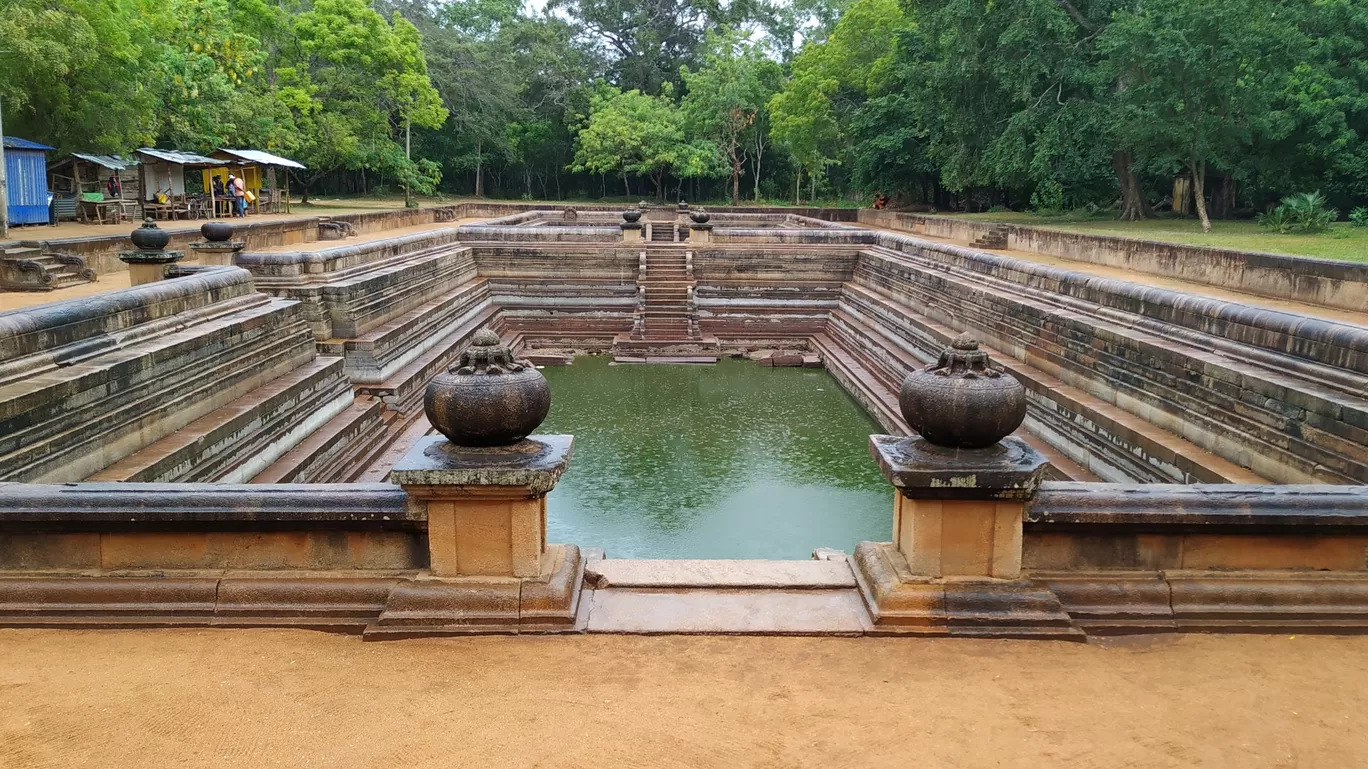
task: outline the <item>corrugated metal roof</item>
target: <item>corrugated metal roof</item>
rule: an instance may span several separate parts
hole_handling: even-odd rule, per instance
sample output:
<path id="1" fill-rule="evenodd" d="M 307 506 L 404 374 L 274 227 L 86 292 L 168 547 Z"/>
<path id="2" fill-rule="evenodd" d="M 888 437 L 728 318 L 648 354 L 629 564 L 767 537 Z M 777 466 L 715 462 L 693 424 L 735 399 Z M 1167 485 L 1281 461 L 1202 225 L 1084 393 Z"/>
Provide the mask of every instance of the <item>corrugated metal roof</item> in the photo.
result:
<path id="1" fill-rule="evenodd" d="M 140 148 L 136 152 L 141 155 L 145 155 L 152 158 L 179 165 L 203 165 L 208 166 L 223 165 L 223 161 L 218 160 L 194 153 L 172 150 L 166 150 L 150 148 Z"/>
<path id="2" fill-rule="evenodd" d="M 217 151 L 225 154 L 260 165 L 275 166 L 290 168 L 307 169 L 304 165 L 295 161 L 263 151 L 247 149 L 233 149 L 221 148 Z"/>
<path id="3" fill-rule="evenodd" d="M 5 148 L 36 150 L 50 151 L 55 148 L 15 136 L 3 136 L 3 144 Z"/>
<path id="4" fill-rule="evenodd" d="M 124 170 L 136 164 L 135 160 L 129 157 L 124 157 L 112 155 L 100 155 L 80 153 L 71 153 L 72 157 L 88 161 L 112 170 Z"/>

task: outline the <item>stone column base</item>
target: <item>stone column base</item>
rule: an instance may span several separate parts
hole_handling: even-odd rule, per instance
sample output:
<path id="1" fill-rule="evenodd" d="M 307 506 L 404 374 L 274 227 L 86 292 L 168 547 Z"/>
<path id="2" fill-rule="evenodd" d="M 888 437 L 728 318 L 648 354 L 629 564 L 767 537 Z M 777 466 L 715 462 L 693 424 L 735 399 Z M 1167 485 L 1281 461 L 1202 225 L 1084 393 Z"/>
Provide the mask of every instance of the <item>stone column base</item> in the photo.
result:
<path id="1" fill-rule="evenodd" d="M 893 543 L 862 542 L 857 546 L 854 557 L 854 572 L 873 625 L 870 635 L 915 635 L 1085 641 L 1085 634 L 1075 624 L 1052 591 L 1027 580 L 969 578 L 936 578 L 915 576 L 902 554 Z"/>
<path id="2" fill-rule="evenodd" d="M 583 563 L 579 548 L 573 545 L 549 545 L 544 555 L 545 571 L 540 577 L 463 577 L 445 578 L 426 575 L 396 585 L 377 620 L 365 628 L 364 640 L 385 640 L 449 635 L 574 632 L 583 578 Z"/>

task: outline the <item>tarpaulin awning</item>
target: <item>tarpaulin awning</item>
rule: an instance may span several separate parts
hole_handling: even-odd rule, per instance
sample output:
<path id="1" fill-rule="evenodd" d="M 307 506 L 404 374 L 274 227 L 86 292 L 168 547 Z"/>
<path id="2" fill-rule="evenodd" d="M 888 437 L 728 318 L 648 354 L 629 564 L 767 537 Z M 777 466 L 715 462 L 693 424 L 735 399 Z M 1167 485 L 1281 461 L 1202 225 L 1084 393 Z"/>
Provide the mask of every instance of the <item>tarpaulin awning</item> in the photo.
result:
<path id="1" fill-rule="evenodd" d="M 273 166 L 297 169 L 307 169 L 304 165 L 293 160 L 259 150 L 243 149 L 233 149 L 221 148 L 214 154 L 224 154 L 239 160 L 265 166 Z"/>

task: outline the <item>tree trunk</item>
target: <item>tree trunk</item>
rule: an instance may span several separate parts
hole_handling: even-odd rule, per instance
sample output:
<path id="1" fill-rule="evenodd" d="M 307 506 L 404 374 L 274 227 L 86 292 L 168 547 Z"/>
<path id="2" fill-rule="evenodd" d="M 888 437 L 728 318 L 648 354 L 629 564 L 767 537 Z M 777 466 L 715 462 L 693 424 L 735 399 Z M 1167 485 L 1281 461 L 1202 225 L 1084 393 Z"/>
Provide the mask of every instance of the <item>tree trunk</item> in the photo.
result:
<path id="1" fill-rule="evenodd" d="M 741 169 L 741 158 L 738 154 L 736 144 L 733 143 L 730 150 L 730 156 L 732 168 L 732 206 L 739 206 L 739 180 Z"/>
<path id="2" fill-rule="evenodd" d="M 815 187 L 816 177 L 815 172 L 809 172 L 810 182 L 810 194 L 809 199 L 810 205 L 815 199 Z"/>
<path id="3" fill-rule="evenodd" d="M 761 163 L 764 149 L 763 130 L 756 130 L 756 137 L 755 171 L 754 188 L 754 200 L 758 203 L 761 198 L 760 182 L 761 180 Z"/>
<path id="4" fill-rule="evenodd" d="M 624 170 L 622 173 L 622 178 L 624 183 L 625 193 L 626 197 L 631 198 L 631 190 L 626 171 Z"/>
<path id="5" fill-rule="evenodd" d="M 801 205 L 801 199 L 800 195 L 801 187 L 801 176 L 802 170 L 800 166 L 795 173 L 795 191 L 794 206 Z"/>
<path id="6" fill-rule="evenodd" d="M 1140 191 L 1138 178 L 1132 169 L 1132 159 L 1129 153 L 1124 151 L 1114 151 L 1112 161 L 1113 168 L 1117 177 L 1121 192 L 1121 209 L 1118 218 L 1124 221 L 1137 221 L 1151 218 L 1153 213 Z"/>
<path id="7" fill-rule="evenodd" d="M 1207 210 L 1205 200 L 1205 160 L 1192 162 L 1194 201 L 1203 232 L 1207 233 L 1211 231 L 1211 222 Z"/>
<path id="8" fill-rule="evenodd" d="M 484 189 L 482 171 L 482 140 L 477 140 L 474 196 L 478 198 L 483 197 L 484 193 Z"/>

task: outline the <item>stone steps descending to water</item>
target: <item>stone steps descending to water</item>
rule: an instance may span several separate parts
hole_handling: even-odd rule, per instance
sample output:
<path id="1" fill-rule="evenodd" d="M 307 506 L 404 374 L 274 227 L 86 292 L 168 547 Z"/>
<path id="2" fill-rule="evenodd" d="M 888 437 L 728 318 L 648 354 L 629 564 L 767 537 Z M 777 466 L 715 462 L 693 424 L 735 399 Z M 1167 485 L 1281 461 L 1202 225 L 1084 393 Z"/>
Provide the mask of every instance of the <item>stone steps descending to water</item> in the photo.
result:
<path id="1" fill-rule="evenodd" d="M 592 633 L 796 635 L 863 635 L 872 628 L 849 563 L 842 560 L 783 561 L 661 560 L 602 559 L 590 557 L 585 565 L 585 583 L 593 587 L 581 596 L 580 627 Z"/>
<path id="2" fill-rule="evenodd" d="M 1111 481 L 1140 480 L 1151 482 L 1263 482 L 1260 476 L 1161 428 L 1140 419 L 1118 407 L 996 349 L 993 358 L 1019 378 L 1028 389 L 1028 429 L 1096 475 Z M 845 331 L 844 343 L 852 349 L 863 349 L 884 367 L 882 378 L 887 382 L 900 381 L 909 366 L 886 353 L 896 346 L 928 362 L 957 333 L 954 329 L 915 312 L 904 302 L 888 298 L 886 292 L 855 283 L 846 288 L 846 312 L 833 317 L 833 328 Z M 847 320 L 854 317 L 865 318 L 868 326 L 880 329 L 875 335 Z M 991 342 L 982 346 L 993 351 Z M 956 315 L 963 319 L 969 312 Z"/>
<path id="3" fill-rule="evenodd" d="M 234 268 L 203 268 L 192 275 L 92 297 L 0 314 L 0 479 L 28 481 L 78 481 L 171 434 L 194 421 L 314 361 L 314 344 L 299 303 L 253 293 L 248 273 Z"/>
<path id="4" fill-rule="evenodd" d="M 389 445 L 387 439 L 392 440 L 402 429 L 404 417 L 396 412 L 385 409 L 383 403 L 368 396 L 357 396 L 349 407 L 316 430 L 251 479 L 251 483 L 334 483 L 357 482 L 361 474 Z"/>
<path id="5" fill-rule="evenodd" d="M 385 322 L 365 333 L 351 338 L 327 340 L 318 344 L 321 353 L 344 356 L 349 377 L 358 385 L 376 385 L 385 382 L 464 322 L 471 314 L 490 308 L 489 287 L 483 279 L 476 279 L 444 292 L 436 298 L 401 313 L 392 314 Z"/>
<path id="6" fill-rule="evenodd" d="M 486 302 L 474 306 L 443 329 L 441 336 L 435 338 L 415 357 L 408 361 L 383 382 L 357 385 L 357 392 L 374 397 L 384 402 L 388 409 L 404 414 L 421 411 L 426 384 L 434 377 L 443 372 L 458 360 L 461 351 L 475 331 L 488 325 L 495 325 L 498 319 L 498 310 Z"/>
<path id="7" fill-rule="evenodd" d="M 888 385 L 885 371 L 868 367 L 860 355 L 844 345 L 836 342 L 831 334 L 820 334 L 813 337 L 812 344 L 825 358 L 826 368 L 848 393 L 868 411 L 883 428 L 892 434 L 905 435 L 913 433 L 902 416 L 898 400 L 898 385 Z M 1020 429 L 1014 434 L 1024 440 L 1050 461 L 1049 477 L 1053 480 L 1092 482 L 1102 479 L 1043 440 L 1024 429 Z M 921 365 L 921 361 L 898 349 L 888 349 L 886 353 L 901 360 L 909 369 Z M 845 324 L 857 323 L 852 317 L 845 316 L 840 319 Z"/>
<path id="8" fill-rule="evenodd" d="M 353 395 L 340 359 L 321 357 L 271 381 L 90 476 L 88 481 L 183 482 L 246 482 L 325 423 L 352 405 Z"/>

